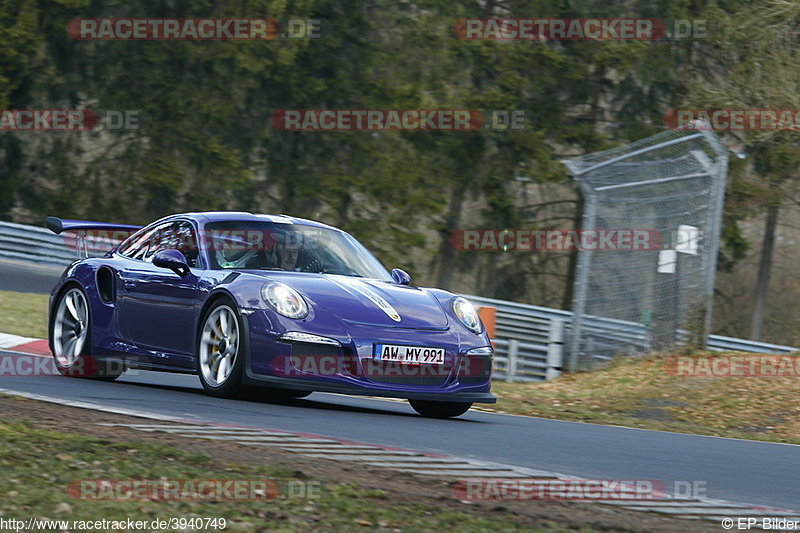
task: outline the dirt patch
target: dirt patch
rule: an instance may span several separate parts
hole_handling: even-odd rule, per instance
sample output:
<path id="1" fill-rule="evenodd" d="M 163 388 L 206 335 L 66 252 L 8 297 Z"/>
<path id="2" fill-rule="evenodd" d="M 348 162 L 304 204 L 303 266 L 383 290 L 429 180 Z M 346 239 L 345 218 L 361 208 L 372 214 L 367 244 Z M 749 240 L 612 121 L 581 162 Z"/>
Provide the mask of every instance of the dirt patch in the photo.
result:
<path id="1" fill-rule="evenodd" d="M 640 419 L 646 419 L 658 421 L 673 421 L 677 419 L 672 412 L 665 408 L 674 407 L 681 407 L 685 405 L 681 402 L 672 400 L 652 399 L 645 399 L 640 402 L 641 408 L 630 413 L 633 416 Z"/>

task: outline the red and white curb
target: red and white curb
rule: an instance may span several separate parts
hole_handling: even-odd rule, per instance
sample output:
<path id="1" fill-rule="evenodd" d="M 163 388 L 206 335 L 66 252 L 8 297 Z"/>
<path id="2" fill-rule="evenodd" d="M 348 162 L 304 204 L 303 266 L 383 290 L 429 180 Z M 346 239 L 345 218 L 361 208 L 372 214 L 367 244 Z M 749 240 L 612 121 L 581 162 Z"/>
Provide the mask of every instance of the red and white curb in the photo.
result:
<path id="1" fill-rule="evenodd" d="M 47 340 L 26 337 L 10 334 L 0 333 L 0 349 L 19 352 L 34 355 L 40 355 L 47 356 L 51 355 L 48 342 Z"/>

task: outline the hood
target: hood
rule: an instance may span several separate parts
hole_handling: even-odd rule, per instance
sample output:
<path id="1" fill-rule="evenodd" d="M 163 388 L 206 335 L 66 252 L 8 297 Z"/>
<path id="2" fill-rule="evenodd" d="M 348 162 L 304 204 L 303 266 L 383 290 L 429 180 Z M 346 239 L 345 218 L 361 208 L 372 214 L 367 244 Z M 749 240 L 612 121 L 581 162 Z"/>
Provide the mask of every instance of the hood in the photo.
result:
<path id="1" fill-rule="evenodd" d="M 315 309 L 323 309 L 343 320 L 353 323 L 387 327 L 395 327 L 421 329 L 445 329 L 448 325 L 448 319 L 438 299 L 431 293 L 424 289 L 350 276 L 272 271 L 248 271 L 249 274 L 254 274 L 289 285 L 302 294 Z"/>

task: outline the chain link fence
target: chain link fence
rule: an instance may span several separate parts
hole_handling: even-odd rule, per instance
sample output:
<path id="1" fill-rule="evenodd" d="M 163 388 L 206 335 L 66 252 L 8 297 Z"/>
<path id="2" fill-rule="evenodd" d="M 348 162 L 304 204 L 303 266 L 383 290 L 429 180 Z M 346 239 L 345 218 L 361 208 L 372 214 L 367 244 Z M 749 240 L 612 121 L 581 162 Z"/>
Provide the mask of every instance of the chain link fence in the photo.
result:
<path id="1" fill-rule="evenodd" d="M 623 354 L 645 353 L 687 343 L 704 348 L 709 330 L 722 209 L 727 169 L 727 151 L 711 131 L 680 130 L 667 131 L 631 144 L 564 162 L 580 185 L 584 199 L 583 234 L 596 232 L 607 237 L 617 246 L 582 245 L 578 256 L 573 305 L 575 316 L 570 335 L 568 368 L 572 370 L 591 367 L 596 361 Z M 638 343 L 620 343 L 615 335 L 604 335 L 586 327 L 588 317 L 613 319 L 644 326 L 645 333 Z M 633 239 L 625 239 L 626 231 L 632 231 Z"/>

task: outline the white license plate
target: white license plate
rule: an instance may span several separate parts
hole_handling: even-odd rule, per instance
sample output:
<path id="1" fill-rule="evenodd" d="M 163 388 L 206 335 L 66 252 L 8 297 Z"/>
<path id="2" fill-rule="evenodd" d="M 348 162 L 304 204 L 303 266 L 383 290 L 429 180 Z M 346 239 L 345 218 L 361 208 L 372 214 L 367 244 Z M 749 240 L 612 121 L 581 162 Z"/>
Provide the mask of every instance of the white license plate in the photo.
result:
<path id="1" fill-rule="evenodd" d="M 444 364 L 445 348 L 408 346 L 402 345 L 375 344 L 374 360 L 379 361 L 383 361 L 396 362 L 404 364 Z"/>

